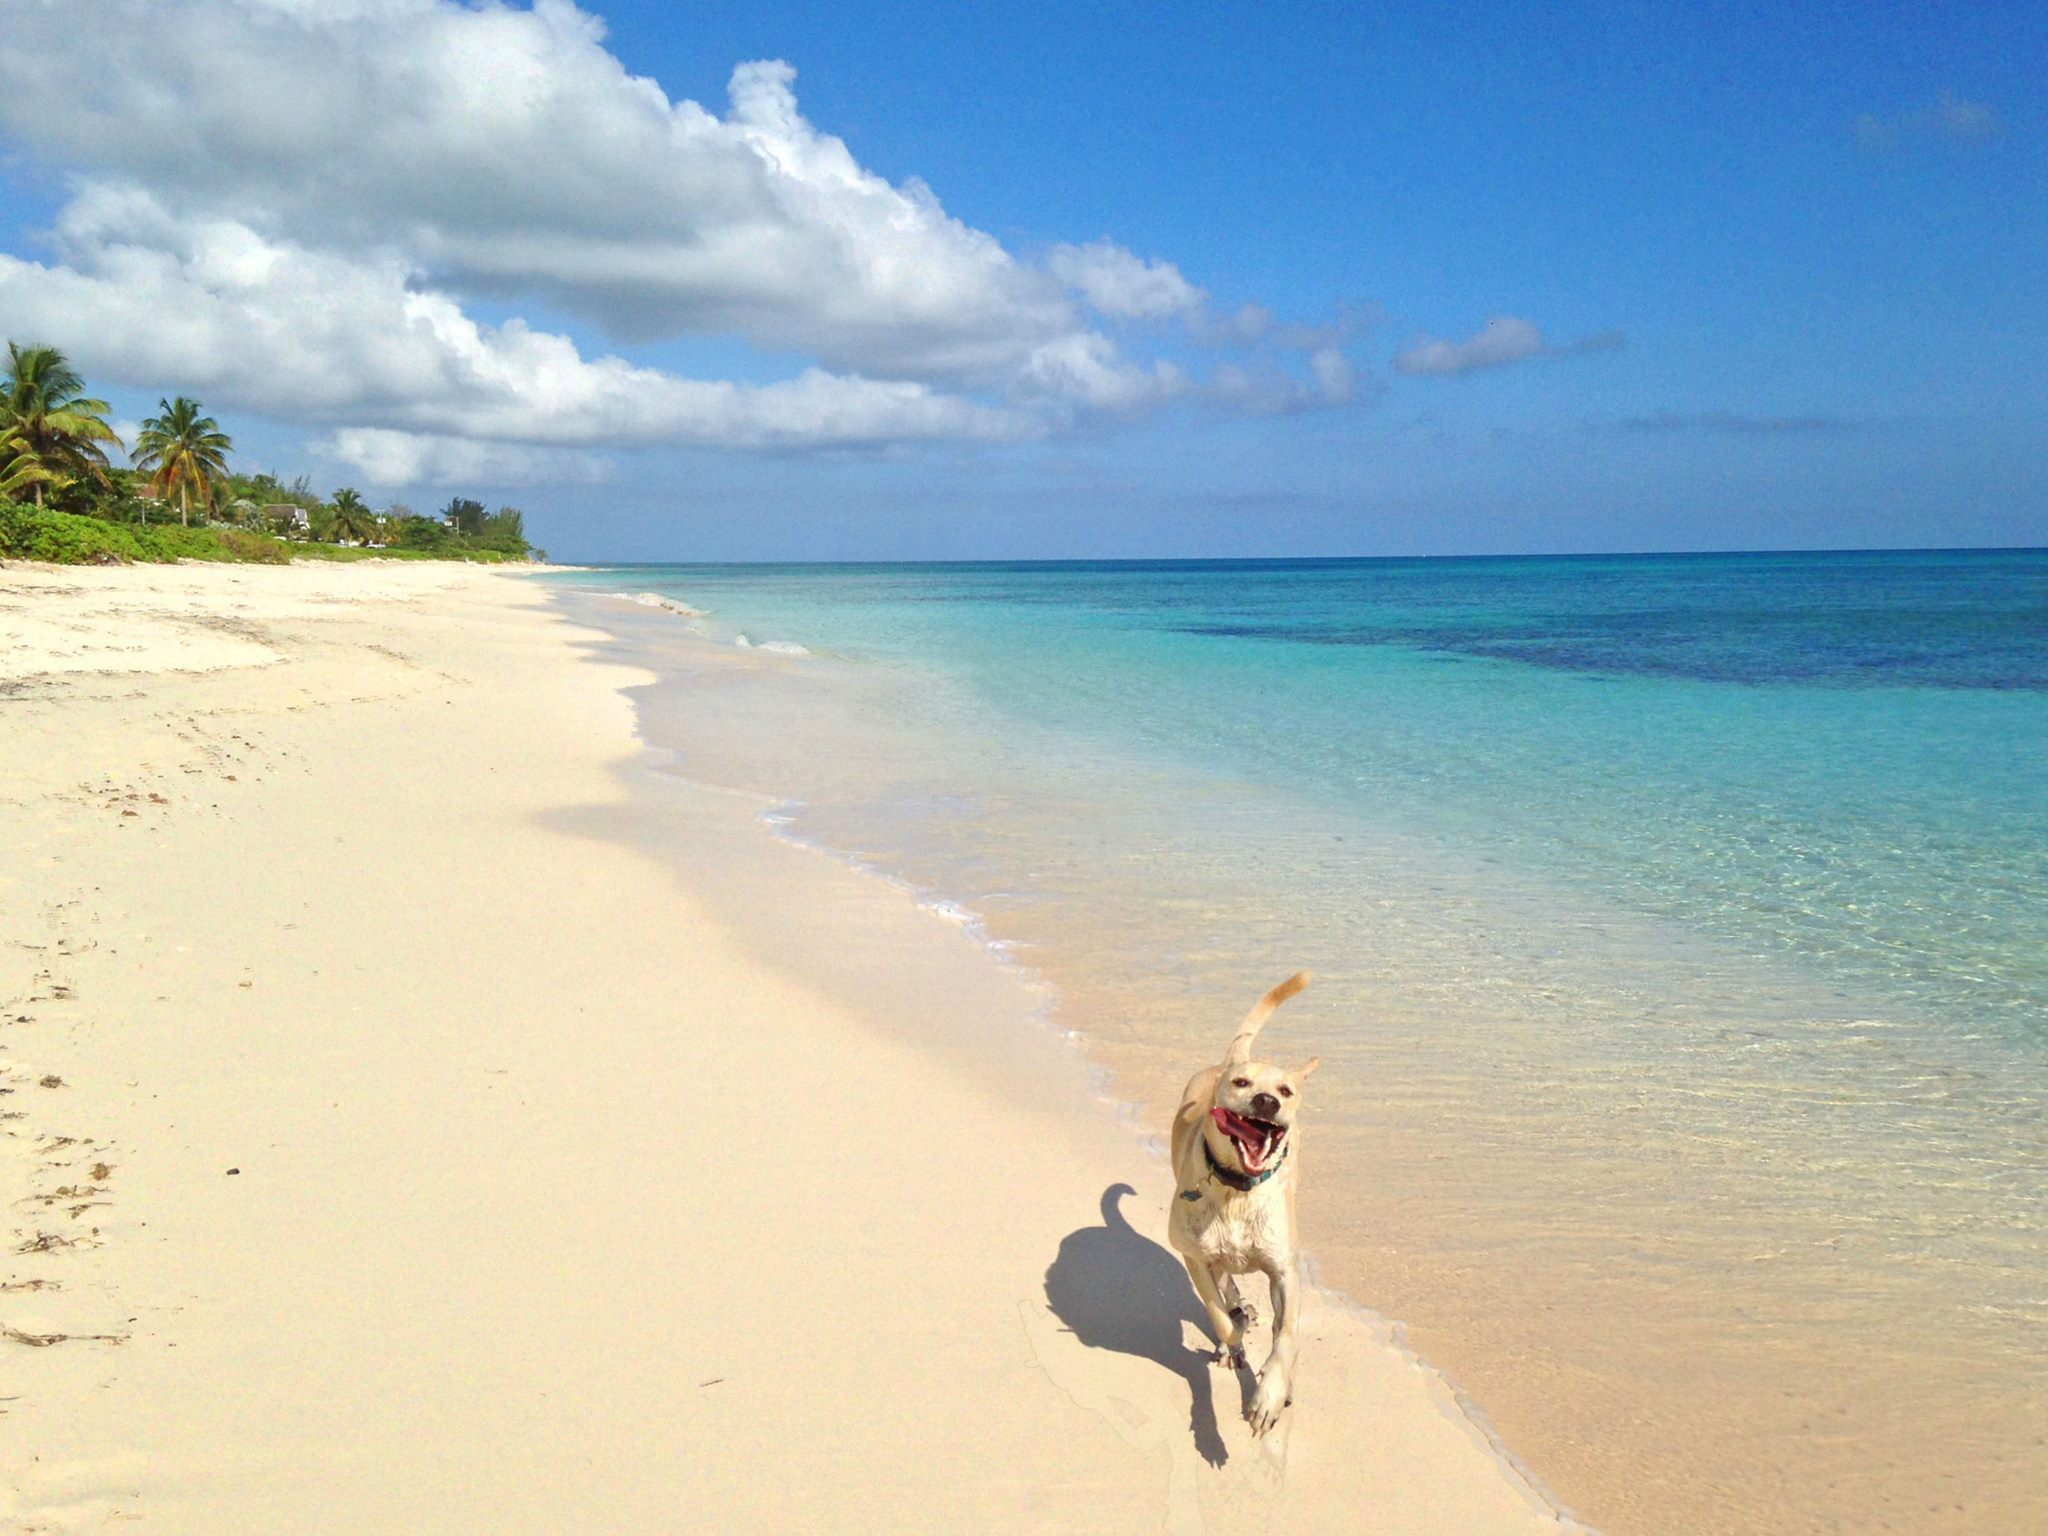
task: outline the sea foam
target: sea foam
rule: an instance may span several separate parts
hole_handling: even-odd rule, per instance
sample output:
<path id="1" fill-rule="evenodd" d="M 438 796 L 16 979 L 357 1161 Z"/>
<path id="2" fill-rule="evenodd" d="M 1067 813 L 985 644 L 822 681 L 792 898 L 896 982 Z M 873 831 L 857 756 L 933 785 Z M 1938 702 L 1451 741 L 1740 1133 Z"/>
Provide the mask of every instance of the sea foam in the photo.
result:
<path id="1" fill-rule="evenodd" d="M 706 611 L 653 592 L 632 593 L 614 592 L 605 595 L 643 607 L 664 611 L 680 617 L 692 619 L 706 617 Z"/>
<path id="2" fill-rule="evenodd" d="M 812 654 L 808 648 L 797 642 L 783 641 L 754 642 L 744 633 L 736 634 L 733 642 L 736 647 L 744 649 L 754 649 L 773 654 L 793 656 L 808 656 Z"/>

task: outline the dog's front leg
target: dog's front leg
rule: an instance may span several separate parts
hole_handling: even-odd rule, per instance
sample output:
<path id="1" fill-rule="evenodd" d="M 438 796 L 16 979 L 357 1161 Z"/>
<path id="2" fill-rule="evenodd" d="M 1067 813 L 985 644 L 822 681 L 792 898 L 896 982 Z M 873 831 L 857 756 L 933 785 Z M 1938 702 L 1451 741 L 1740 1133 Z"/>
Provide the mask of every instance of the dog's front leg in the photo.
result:
<path id="1" fill-rule="evenodd" d="M 1208 1265 L 1196 1256 L 1183 1256 L 1195 1289 L 1208 1315 L 1219 1346 L 1216 1355 L 1216 1361 L 1240 1369 L 1246 1365 L 1243 1350 L 1244 1326 L 1224 1301 L 1215 1276 Z"/>
<path id="2" fill-rule="evenodd" d="M 1236 1277 L 1226 1275 L 1219 1286 L 1219 1293 L 1231 1316 L 1240 1328 L 1247 1329 L 1259 1320 L 1259 1313 L 1255 1305 L 1244 1299 Z"/>
<path id="3" fill-rule="evenodd" d="M 1274 1316 L 1272 1348 L 1260 1372 L 1259 1384 L 1246 1414 L 1254 1435 L 1263 1435 L 1272 1428 L 1291 1399 L 1292 1379 L 1297 1347 L 1296 1331 L 1299 1293 L 1295 1266 L 1291 1259 L 1285 1264 L 1266 1268 Z"/>

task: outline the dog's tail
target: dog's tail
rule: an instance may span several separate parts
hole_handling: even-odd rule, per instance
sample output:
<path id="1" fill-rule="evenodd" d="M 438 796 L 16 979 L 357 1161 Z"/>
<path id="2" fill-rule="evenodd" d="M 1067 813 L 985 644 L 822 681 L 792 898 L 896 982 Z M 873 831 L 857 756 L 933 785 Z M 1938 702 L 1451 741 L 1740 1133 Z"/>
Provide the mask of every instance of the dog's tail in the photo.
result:
<path id="1" fill-rule="evenodd" d="M 1252 1045 L 1264 1024 L 1282 1004 L 1305 989 L 1312 979 L 1312 973 L 1303 970 L 1273 988 L 1250 1010 L 1230 1044 L 1225 1059 L 1226 1066 L 1250 1061 Z"/>

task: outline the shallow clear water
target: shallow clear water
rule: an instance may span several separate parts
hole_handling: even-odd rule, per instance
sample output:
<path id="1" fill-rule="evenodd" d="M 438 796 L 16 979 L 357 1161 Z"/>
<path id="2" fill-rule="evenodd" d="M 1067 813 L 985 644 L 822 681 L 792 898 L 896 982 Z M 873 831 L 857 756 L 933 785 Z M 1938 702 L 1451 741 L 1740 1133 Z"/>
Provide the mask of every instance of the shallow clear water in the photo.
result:
<path id="1" fill-rule="evenodd" d="M 1323 1053 L 1308 1224 L 1324 1276 L 1401 1319 L 1572 1503 L 1615 1529 L 1762 1529 L 2012 1529 L 2047 1520 L 2048 1126 L 2048 552 L 1129 565 L 637 568 L 557 578 L 592 591 L 660 592 L 710 611 L 694 625 L 742 667 L 704 667 L 647 720 L 693 771 L 790 796 L 794 829 L 970 909 L 1058 988 L 1063 1022 L 1087 1035 L 1125 1097 L 1156 1119 L 1188 1067 L 1253 994 L 1302 964 L 1322 979 L 1274 1028 L 1274 1050 Z M 764 658 L 738 635 L 812 652 Z"/>

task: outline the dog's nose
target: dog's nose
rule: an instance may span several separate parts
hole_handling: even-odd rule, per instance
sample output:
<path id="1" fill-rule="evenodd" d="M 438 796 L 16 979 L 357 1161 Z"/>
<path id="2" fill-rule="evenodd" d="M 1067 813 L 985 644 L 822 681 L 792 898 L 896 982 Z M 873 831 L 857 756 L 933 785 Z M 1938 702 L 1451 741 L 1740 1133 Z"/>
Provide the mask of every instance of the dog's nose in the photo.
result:
<path id="1" fill-rule="evenodd" d="M 1269 1093 L 1261 1092 L 1252 1097 L 1251 1106 L 1256 1115 L 1262 1118 L 1271 1119 L 1277 1115 L 1280 1107 L 1277 1098 Z"/>

